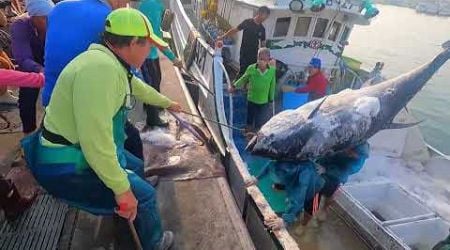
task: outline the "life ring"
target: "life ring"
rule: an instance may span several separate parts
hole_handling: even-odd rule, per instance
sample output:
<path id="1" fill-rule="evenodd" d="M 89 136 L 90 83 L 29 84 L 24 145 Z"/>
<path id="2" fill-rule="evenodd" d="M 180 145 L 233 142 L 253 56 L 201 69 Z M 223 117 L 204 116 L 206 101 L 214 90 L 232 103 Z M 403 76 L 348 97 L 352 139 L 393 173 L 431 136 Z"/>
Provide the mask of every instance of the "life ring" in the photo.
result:
<path id="1" fill-rule="evenodd" d="M 300 0 L 292 0 L 289 4 L 289 9 L 293 12 L 298 13 L 303 11 L 304 5 L 302 1 Z"/>

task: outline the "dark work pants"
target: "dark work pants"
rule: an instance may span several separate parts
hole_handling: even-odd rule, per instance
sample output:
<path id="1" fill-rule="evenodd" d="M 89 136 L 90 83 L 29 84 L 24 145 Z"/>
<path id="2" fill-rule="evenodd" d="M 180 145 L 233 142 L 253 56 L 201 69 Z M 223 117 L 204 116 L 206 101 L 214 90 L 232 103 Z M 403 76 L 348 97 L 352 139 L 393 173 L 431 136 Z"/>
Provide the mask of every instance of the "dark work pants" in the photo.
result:
<path id="1" fill-rule="evenodd" d="M 267 110 L 268 104 L 258 104 L 248 101 L 247 108 L 247 126 L 248 126 L 257 130 L 267 121 Z"/>
<path id="2" fill-rule="evenodd" d="M 151 86 L 159 92 L 160 91 L 161 75 L 161 71 L 159 58 L 155 59 L 146 59 L 141 69 L 145 82 Z M 146 124 L 149 126 L 159 125 L 161 122 L 159 115 L 161 108 L 150 105 L 144 104 L 144 109 L 146 112 L 147 117 L 146 118 Z"/>
<path id="3" fill-rule="evenodd" d="M 0 175 L 0 197 L 5 197 L 11 192 L 12 188 L 12 185 L 10 180 L 5 179 L 3 175 Z M 0 204 L 0 206 L 1 208 L 1 205 L 5 205 L 4 204 Z"/>
<path id="4" fill-rule="evenodd" d="M 143 146 L 142 141 L 140 137 L 139 131 L 131 122 L 127 121 L 125 125 L 125 132 L 127 136 L 127 138 L 124 145 L 125 149 L 136 157 L 144 161 L 143 150 Z"/>
<path id="5" fill-rule="evenodd" d="M 36 128 L 36 105 L 40 89 L 36 88 L 20 88 L 19 93 L 19 108 L 20 116 L 22 123 L 24 133 L 28 133 L 33 132 Z"/>

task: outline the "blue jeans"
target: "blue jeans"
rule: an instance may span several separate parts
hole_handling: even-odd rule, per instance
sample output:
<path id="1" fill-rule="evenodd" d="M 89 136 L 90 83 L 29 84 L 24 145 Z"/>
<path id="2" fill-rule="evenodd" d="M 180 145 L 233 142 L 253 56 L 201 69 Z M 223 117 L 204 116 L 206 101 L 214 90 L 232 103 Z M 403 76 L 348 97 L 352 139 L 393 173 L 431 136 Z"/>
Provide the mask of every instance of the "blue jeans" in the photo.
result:
<path id="1" fill-rule="evenodd" d="M 52 195 L 63 200 L 70 205 L 97 215 L 114 215 L 114 210 L 117 206 L 113 192 L 103 184 L 103 183 L 91 169 L 87 169 L 80 173 L 56 175 L 48 175 L 40 173 L 39 168 L 56 168 L 59 166 L 39 165 L 34 170 L 34 175 L 40 184 Z M 142 245 L 144 249 L 154 249 L 160 241 L 163 233 L 157 203 L 155 189 L 143 179 L 144 167 L 143 161 L 137 158 L 125 150 L 125 154 L 127 161 L 127 165 L 126 169 L 130 183 L 132 191 L 138 201 L 137 216 L 134 223 Z"/>

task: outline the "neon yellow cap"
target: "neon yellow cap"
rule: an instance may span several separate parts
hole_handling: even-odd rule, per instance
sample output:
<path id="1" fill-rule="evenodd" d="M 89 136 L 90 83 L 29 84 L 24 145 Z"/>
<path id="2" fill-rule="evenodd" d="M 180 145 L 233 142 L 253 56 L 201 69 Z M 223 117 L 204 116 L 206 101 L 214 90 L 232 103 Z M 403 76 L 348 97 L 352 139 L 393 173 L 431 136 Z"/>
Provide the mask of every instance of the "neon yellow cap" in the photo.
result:
<path id="1" fill-rule="evenodd" d="M 153 29 L 151 24 L 146 16 L 139 11 L 135 9 L 129 8 L 120 8 L 113 11 L 107 16 L 106 21 L 105 30 L 112 34 L 126 36 L 147 37 L 158 46 L 162 47 L 166 47 L 169 45 L 156 35 L 153 33 Z"/>

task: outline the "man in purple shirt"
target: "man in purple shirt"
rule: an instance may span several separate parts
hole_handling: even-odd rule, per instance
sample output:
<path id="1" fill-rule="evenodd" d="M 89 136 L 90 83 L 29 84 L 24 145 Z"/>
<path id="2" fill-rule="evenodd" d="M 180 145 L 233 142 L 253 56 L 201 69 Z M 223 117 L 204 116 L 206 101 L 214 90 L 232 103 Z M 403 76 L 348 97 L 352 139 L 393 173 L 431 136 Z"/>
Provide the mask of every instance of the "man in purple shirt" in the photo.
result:
<path id="1" fill-rule="evenodd" d="M 17 19 L 11 24 L 12 54 L 18 65 L 18 70 L 25 72 L 34 72 L 38 73 L 44 71 L 44 44 L 46 32 L 47 16 L 55 5 L 49 0 L 26 0 L 26 6 L 29 17 L 25 16 Z M 39 93 L 39 89 L 33 88 L 20 88 L 19 93 L 19 109 L 23 127 L 23 133 L 28 134 L 32 132 L 36 129 L 36 103 Z"/>

